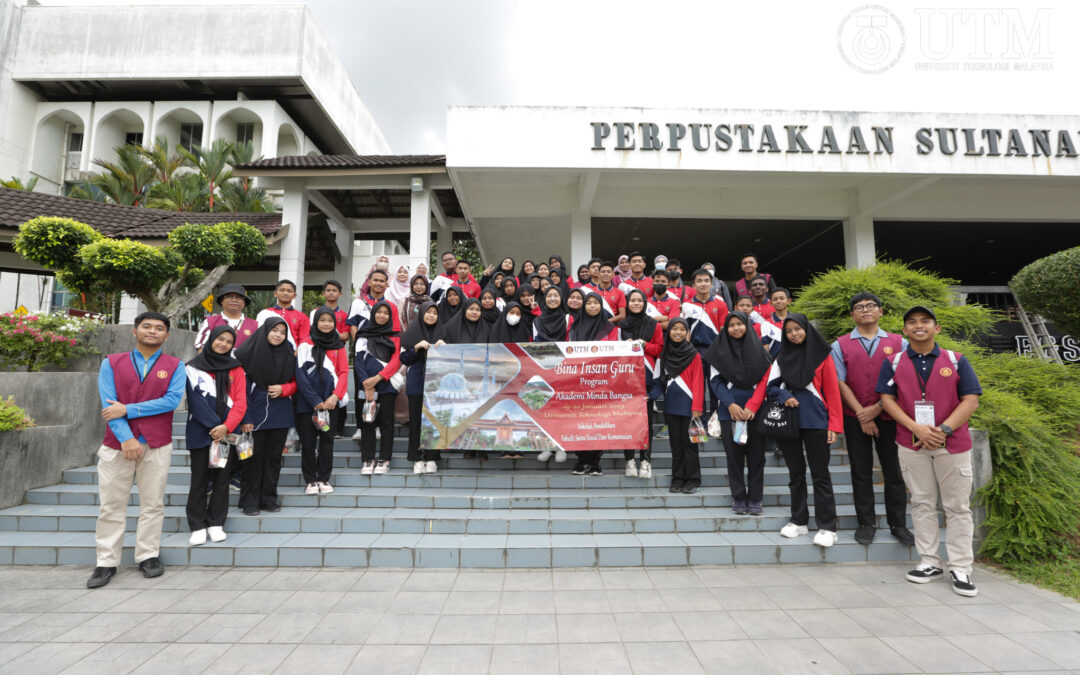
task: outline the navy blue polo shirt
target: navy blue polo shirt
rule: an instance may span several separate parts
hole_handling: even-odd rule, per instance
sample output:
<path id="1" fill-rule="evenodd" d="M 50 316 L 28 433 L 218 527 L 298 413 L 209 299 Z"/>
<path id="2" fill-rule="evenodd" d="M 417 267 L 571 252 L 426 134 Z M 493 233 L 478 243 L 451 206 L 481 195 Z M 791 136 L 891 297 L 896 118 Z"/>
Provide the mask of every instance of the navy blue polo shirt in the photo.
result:
<path id="1" fill-rule="evenodd" d="M 956 368 L 957 378 L 957 392 L 960 397 L 972 394 L 982 394 L 981 385 L 968 360 L 963 355 L 959 355 Z M 927 355 L 918 354 L 908 345 L 906 352 L 920 375 L 925 382 L 929 377 L 935 362 L 942 352 L 936 343 L 933 348 Z M 880 394 L 888 394 L 893 396 L 897 394 L 894 378 L 894 371 L 891 359 L 883 361 L 876 387 L 876 392 Z"/>

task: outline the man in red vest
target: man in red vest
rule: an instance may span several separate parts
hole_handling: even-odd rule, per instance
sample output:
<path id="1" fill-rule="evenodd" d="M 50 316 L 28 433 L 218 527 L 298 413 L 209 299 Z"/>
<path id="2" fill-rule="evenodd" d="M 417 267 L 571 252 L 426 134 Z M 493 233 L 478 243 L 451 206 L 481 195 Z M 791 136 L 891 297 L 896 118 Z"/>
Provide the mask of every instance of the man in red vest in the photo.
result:
<path id="1" fill-rule="evenodd" d="M 215 299 L 222 308 L 221 314 L 212 315 L 203 320 L 198 330 L 195 342 L 196 351 L 202 351 L 211 330 L 218 326 L 227 324 L 236 331 L 236 338 L 234 348 L 238 348 L 245 341 L 258 329 L 258 321 L 244 316 L 243 311 L 251 302 L 246 293 L 244 287 L 239 284 L 228 284 L 223 286 Z"/>
<path id="2" fill-rule="evenodd" d="M 876 387 L 882 364 L 908 348 L 908 343 L 902 336 L 886 332 L 878 326 L 883 313 L 881 300 L 874 293 L 862 292 L 850 299 L 849 306 L 856 328 L 849 334 L 840 336 L 832 346 L 832 355 L 836 368 L 844 415 L 844 431 L 852 479 L 853 497 L 858 525 L 854 536 L 858 543 L 868 545 L 873 542 L 876 530 L 876 520 L 873 473 L 875 445 L 884 478 L 884 499 L 886 518 L 892 534 L 903 545 L 914 546 L 914 537 L 906 527 L 907 492 L 900 469 L 896 441 L 896 422 L 884 411 Z M 779 288 L 773 292 L 774 305 L 783 288 Z"/>
<path id="3" fill-rule="evenodd" d="M 977 590 L 971 579 L 973 556 L 973 521 L 970 505 L 973 478 L 971 454 L 972 442 L 967 421 L 977 408 L 982 389 L 970 363 L 960 354 L 937 347 L 934 337 L 940 332 L 935 313 L 925 306 L 914 306 L 904 314 L 904 332 L 910 346 L 882 364 L 876 390 L 880 394 L 884 411 L 896 420 L 899 462 L 911 496 L 915 543 L 921 562 L 905 576 L 907 580 L 916 583 L 926 583 L 943 576 L 942 560 L 939 554 L 939 525 L 937 503 L 939 495 L 946 514 L 948 566 L 954 593 L 969 597 L 976 596 Z"/>
<path id="4" fill-rule="evenodd" d="M 87 584 L 88 589 L 106 585 L 116 573 L 121 558 L 127 507 L 133 481 L 138 484 L 139 509 L 134 558 L 146 578 L 161 576 L 165 570 L 158 557 L 163 523 L 164 497 L 171 460 L 173 414 L 183 396 L 186 378 L 184 363 L 160 350 L 169 335 L 170 321 L 164 314 L 145 312 L 136 317 L 133 333 L 137 348 L 130 352 L 107 355 L 100 368 L 98 383 L 103 418 L 107 425 L 97 464 L 100 508 L 96 526 L 97 565 Z"/>

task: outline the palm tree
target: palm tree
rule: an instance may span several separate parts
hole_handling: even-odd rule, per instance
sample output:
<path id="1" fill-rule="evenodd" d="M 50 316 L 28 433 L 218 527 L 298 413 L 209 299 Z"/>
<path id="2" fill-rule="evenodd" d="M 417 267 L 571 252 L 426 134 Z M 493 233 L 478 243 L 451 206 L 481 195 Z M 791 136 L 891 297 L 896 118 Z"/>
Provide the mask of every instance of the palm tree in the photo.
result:
<path id="1" fill-rule="evenodd" d="M 38 177 L 33 175 L 25 185 L 19 177 L 13 177 L 8 180 L 0 180 L 0 187 L 8 188 L 32 192 L 38 181 Z"/>
<path id="2" fill-rule="evenodd" d="M 188 159 L 181 155 L 169 154 L 168 139 L 164 136 L 159 135 L 154 140 L 153 146 L 146 146 L 140 147 L 140 154 L 154 167 L 156 180 L 161 183 L 168 183 L 179 169 L 190 166 Z"/>
<path id="3" fill-rule="evenodd" d="M 154 167 L 147 162 L 138 146 L 126 144 L 114 149 L 118 158 L 117 162 L 109 162 L 99 158 L 94 160 L 94 164 L 104 169 L 106 173 L 93 176 L 90 181 L 116 203 L 138 206 L 144 199 L 149 188 L 155 177 Z"/>
<path id="4" fill-rule="evenodd" d="M 221 210 L 231 212 L 271 212 L 275 210 L 273 203 L 265 191 L 254 186 L 254 182 L 250 177 L 241 176 L 224 183 L 220 186 Z M 249 141 L 241 144 L 234 144 L 230 157 L 230 164 L 238 164 L 258 161 L 262 156 L 255 157 L 252 143 Z"/>
<path id="5" fill-rule="evenodd" d="M 210 211 L 215 211 L 215 195 L 219 187 L 224 184 L 232 178 L 229 162 L 233 152 L 234 144 L 224 139 L 219 139 L 213 142 L 209 149 L 203 147 L 197 148 L 194 152 L 190 152 L 183 148 L 179 148 L 180 153 L 196 168 L 208 186 L 208 206 Z"/>
<path id="6" fill-rule="evenodd" d="M 190 212 L 207 210 L 208 196 L 207 185 L 199 174 L 191 173 L 174 175 L 170 181 L 156 183 L 151 187 L 146 205 L 150 208 Z"/>

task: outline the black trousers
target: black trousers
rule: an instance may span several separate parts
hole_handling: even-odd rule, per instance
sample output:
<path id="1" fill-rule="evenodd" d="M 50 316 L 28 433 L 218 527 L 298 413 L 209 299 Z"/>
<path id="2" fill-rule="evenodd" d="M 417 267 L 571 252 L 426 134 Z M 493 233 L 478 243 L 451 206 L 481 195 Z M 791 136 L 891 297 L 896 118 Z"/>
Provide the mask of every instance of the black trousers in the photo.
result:
<path id="1" fill-rule="evenodd" d="M 835 532 L 837 528 L 836 508 L 829 467 L 830 451 L 827 441 L 827 431 L 823 429 L 801 429 L 799 438 L 781 441 L 780 445 L 789 473 L 789 487 L 791 495 L 791 522 L 797 525 L 809 525 L 806 476 L 808 465 L 812 477 L 815 502 L 815 518 L 818 528 Z"/>
<path id="2" fill-rule="evenodd" d="M 376 428 L 380 429 L 379 450 L 379 459 L 383 461 L 389 461 L 392 455 L 394 436 L 394 410 L 397 393 L 380 394 L 378 396 L 378 408 L 374 422 L 362 422 L 362 410 L 364 403 L 363 399 L 357 400 L 357 413 L 358 424 L 361 430 L 361 448 L 362 460 L 366 462 L 375 459 L 375 448 L 376 444 L 375 433 Z"/>
<path id="3" fill-rule="evenodd" d="M 329 482 L 333 467 L 333 430 L 336 417 L 340 408 L 330 411 L 330 429 L 324 432 L 316 429 L 315 424 L 312 420 L 313 412 L 297 413 L 297 430 L 301 444 L 301 469 L 304 483 Z"/>
<path id="4" fill-rule="evenodd" d="M 650 399 L 646 401 L 646 417 L 648 433 L 648 443 L 647 448 L 639 451 L 639 457 L 640 461 L 651 461 L 651 454 L 653 437 L 652 420 L 652 407 L 653 401 Z M 634 459 L 634 450 L 624 450 L 624 459 L 629 461 Z"/>
<path id="5" fill-rule="evenodd" d="M 896 421 L 875 419 L 880 435 L 876 438 L 863 433 L 857 418 L 844 415 L 844 429 L 852 479 L 853 497 L 858 524 L 872 526 L 876 523 L 873 479 L 874 449 L 876 449 L 884 479 L 884 499 L 887 522 L 890 527 L 904 526 L 906 522 L 905 514 L 907 499 L 907 493 L 898 458 L 898 449 L 896 441 Z"/>
<path id="6" fill-rule="evenodd" d="M 441 452 L 437 450 L 421 449 L 420 444 L 422 422 L 423 394 L 413 395 L 408 395 L 409 417 L 408 451 L 407 458 L 409 462 L 426 461 L 440 461 Z"/>
<path id="7" fill-rule="evenodd" d="M 278 494 L 277 489 L 282 462 L 282 454 L 289 428 L 257 430 L 252 432 L 253 442 L 252 456 L 240 462 L 243 473 L 239 503 L 241 510 L 256 510 L 278 503 Z"/>
<path id="8" fill-rule="evenodd" d="M 664 418 L 669 430 L 669 440 L 672 456 L 672 485 L 677 487 L 689 485 L 700 486 L 701 478 L 699 451 L 697 444 L 691 443 L 689 439 L 689 430 L 692 418 L 688 416 L 665 414 Z"/>
<path id="9" fill-rule="evenodd" d="M 588 466 L 599 465 L 603 451 L 601 450 L 597 450 L 593 451 L 580 451 L 576 452 L 577 459 L 575 466 L 581 465 Z"/>
<path id="10" fill-rule="evenodd" d="M 723 443 L 725 450 L 728 477 L 731 494 L 734 500 L 761 501 L 763 497 L 765 455 L 763 439 L 754 427 L 753 421 L 748 423 L 748 442 L 742 445 L 735 442 L 733 434 L 734 421 L 721 421 Z M 747 473 L 744 481 L 744 467 Z"/>
<path id="11" fill-rule="evenodd" d="M 225 468 L 217 469 L 209 469 L 209 446 L 190 449 L 191 459 L 191 468 L 190 485 L 186 508 L 186 513 L 190 530 L 194 531 L 213 526 L 223 526 L 227 516 L 229 501 L 229 479 L 236 464 L 239 460 L 234 450 L 231 451 Z M 212 487 L 209 497 L 207 493 L 208 481 Z"/>

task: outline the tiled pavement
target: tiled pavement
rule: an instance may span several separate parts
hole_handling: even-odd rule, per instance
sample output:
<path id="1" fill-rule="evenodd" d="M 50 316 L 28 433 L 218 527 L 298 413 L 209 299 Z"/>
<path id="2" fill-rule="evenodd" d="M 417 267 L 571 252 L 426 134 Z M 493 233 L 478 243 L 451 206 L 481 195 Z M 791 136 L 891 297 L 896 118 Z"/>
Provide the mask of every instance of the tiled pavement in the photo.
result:
<path id="1" fill-rule="evenodd" d="M 978 568 L 979 597 L 961 598 L 943 580 L 922 586 L 904 582 L 907 563 L 850 564 L 601 569 L 461 570 L 175 568 L 150 581 L 128 566 L 105 588 L 89 592 L 84 586 L 89 567 L 11 567 L 0 569 L 0 673 L 154 673 L 305 672 L 312 673 L 604 673 L 856 673 L 1039 671 L 1080 671 L 1080 604 Z"/>

